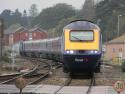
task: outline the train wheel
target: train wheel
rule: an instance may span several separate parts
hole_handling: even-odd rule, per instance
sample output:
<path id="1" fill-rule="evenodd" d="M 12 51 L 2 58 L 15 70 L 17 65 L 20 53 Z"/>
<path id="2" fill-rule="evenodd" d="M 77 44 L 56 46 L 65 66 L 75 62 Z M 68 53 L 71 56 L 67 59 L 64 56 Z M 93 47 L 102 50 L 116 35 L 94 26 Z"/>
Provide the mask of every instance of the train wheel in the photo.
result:
<path id="1" fill-rule="evenodd" d="M 63 67 L 63 71 L 64 73 L 68 73 L 69 72 L 66 66 L 64 64 Z"/>
<path id="2" fill-rule="evenodd" d="M 90 71 L 92 72 L 89 72 L 89 77 L 92 78 L 94 74 L 94 71 Z"/>
<path id="3" fill-rule="evenodd" d="M 101 62 L 100 64 L 99 62 L 95 69 L 95 73 L 99 73 L 100 71 Z"/>

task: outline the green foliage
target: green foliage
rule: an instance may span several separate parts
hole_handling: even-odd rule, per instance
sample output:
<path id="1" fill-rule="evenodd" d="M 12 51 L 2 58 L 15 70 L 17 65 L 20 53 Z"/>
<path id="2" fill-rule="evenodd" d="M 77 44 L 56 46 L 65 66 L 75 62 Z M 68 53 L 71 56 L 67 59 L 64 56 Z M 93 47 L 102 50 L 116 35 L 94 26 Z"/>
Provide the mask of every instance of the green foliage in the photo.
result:
<path id="1" fill-rule="evenodd" d="M 95 0 L 85 0 L 85 2 L 82 8 L 78 13 L 78 15 L 77 13 L 78 17 L 83 19 L 92 21 L 95 17 L 95 10 L 93 2 Z"/>
<path id="2" fill-rule="evenodd" d="M 19 23 L 20 24 L 23 26 L 28 26 L 28 22 L 30 19 L 28 18 L 31 18 L 27 16 L 26 11 L 25 10 L 25 15 L 23 14 L 22 16 L 22 13 L 17 9 L 14 11 L 8 10 L 10 9 L 6 9 L 0 14 L 0 18 L 3 18 L 4 19 L 5 27 L 6 28 L 8 28 L 10 25 Z"/>
<path id="3" fill-rule="evenodd" d="M 22 14 L 20 13 L 18 9 L 17 8 L 13 14 L 12 19 L 13 19 L 13 23 L 20 23 Z"/>
<path id="4" fill-rule="evenodd" d="M 122 65 L 122 71 L 125 72 L 125 60 L 123 60 Z"/>
<path id="5" fill-rule="evenodd" d="M 36 17 L 38 15 L 38 11 L 37 6 L 36 4 L 32 4 L 29 10 L 30 16 L 32 17 Z"/>
<path id="6" fill-rule="evenodd" d="M 30 17 L 27 16 L 27 12 L 28 11 L 24 10 L 21 18 L 21 25 L 24 26 L 29 26 L 30 21 Z"/>
<path id="7" fill-rule="evenodd" d="M 11 61 L 12 60 L 8 57 L 8 53 L 6 53 L 8 52 L 4 53 L 3 57 L 2 55 L 2 60 L 7 63 L 10 63 Z"/>
<path id="8" fill-rule="evenodd" d="M 11 10 L 5 9 L 7 10 L 5 10 L 1 13 L 0 17 L 4 19 L 4 22 L 7 28 L 11 23 L 12 22 L 11 17 Z"/>
<path id="9" fill-rule="evenodd" d="M 125 10 L 124 11 L 125 7 L 125 0 L 105 0 L 101 2 L 96 6 L 96 17 L 97 21 L 99 19 L 101 20 L 99 25 L 100 25 L 102 31 L 103 37 L 103 41 L 107 41 L 117 37 L 117 33 L 118 29 L 117 27 L 118 23 L 118 15 L 124 15 L 122 16 L 121 16 L 119 20 L 120 26 L 119 25 L 120 29 L 120 34 L 121 36 L 124 32 L 125 34 L 125 27 L 124 27 L 125 25 L 124 20 L 125 22 L 125 18 L 124 14 Z"/>
<path id="10" fill-rule="evenodd" d="M 55 28 L 52 28 L 48 30 L 49 34 L 49 37 L 54 37 L 61 36 L 63 31 L 63 28 L 72 21 L 75 20 L 76 20 L 78 19 L 74 16 L 71 17 L 66 19 L 62 19 L 59 23 Z"/>
<path id="11" fill-rule="evenodd" d="M 75 15 L 75 10 L 71 5 L 63 4 L 59 4 L 55 5 L 55 6 L 44 9 L 40 14 L 41 15 L 39 15 L 32 21 L 32 25 L 36 25 L 37 24 L 41 25 L 42 28 L 47 29 L 53 28 L 58 25 L 59 21 L 62 21 L 60 20 L 65 19 Z"/>

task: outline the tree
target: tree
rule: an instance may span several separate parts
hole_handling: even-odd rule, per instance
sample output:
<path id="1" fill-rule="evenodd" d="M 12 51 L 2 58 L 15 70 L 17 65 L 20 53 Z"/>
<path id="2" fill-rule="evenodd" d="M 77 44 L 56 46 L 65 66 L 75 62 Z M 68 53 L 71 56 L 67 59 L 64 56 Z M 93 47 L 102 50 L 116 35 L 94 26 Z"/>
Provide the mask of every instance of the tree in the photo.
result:
<path id="1" fill-rule="evenodd" d="M 12 18 L 14 24 L 22 22 L 21 21 L 21 19 L 22 15 L 17 8 L 14 13 L 13 11 Z"/>
<path id="2" fill-rule="evenodd" d="M 1 13 L 1 17 L 9 17 L 10 16 L 12 11 L 7 9 L 6 9 Z"/>
<path id="3" fill-rule="evenodd" d="M 95 11 L 94 4 L 94 0 L 85 0 L 85 2 L 81 10 L 79 12 L 78 10 L 77 16 L 81 19 L 89 20 L 93 21 L 93 20 L 95 17 Z"/>
<path id="4" fill-rule="evenodd" d="M 3 11 L 0 16 L 0 17 L 4 19 L 5 27 L 5 28 L 9 26 L 12 21 L 11 17 L 12 13 L 12 11 L 8 9 L 7 9 L 3 10 Z"/>
<path id="5" fill-rule="evenodd" d="M 27 11 L 25 9 L 23 12 L 23 17 L 27 17 Z"/>
<path id="6" fill-rule="evenodd" d="M 65 18 L 60 21 L 59 21 L 58 25 L 54 28 L 49 29 L 48 31 L 49 37 L 57 37 L 62 35 L 63 29 L 64 27 L 72 21 L 77 20 L 77 17 L 73 16 L 71 17 L 70 17 L 66 19 Z"/>
<path id="7" fill-rule="evenodd" d="M 125 11 L 124 8 L 125 10 L 125 0 L 105 0 L 101 2 L 97 5 L 96 10 L 96 19 L 101 19 L 100 26 L 102 31 L 103 37 L 103 41 L 108 41 L 112 39 L 117 37 L 117 27 L 118 19 L 118 15 L 124 15 Z M 121 34 L 125 33 L 125 27 L 124 27 L 125 25 L 124 20 L 125 22 L 125 17 L 123 16 L 121 16 L 119 22 L 120 20 L 120 27 L 119 25 L 120 29 L 119 27 L 120 31 L 120 35 L 123 35 Z"/>
<path id="8" fill-rule="evenodd" d="M 37 6 L 36 4 L 32 4 L 29 10 L 30 16 L 32 17 L 36 17 L 38 15 L 38 11 Z"/>
<path id="9" fill-rule="evenodd" d="M 30 24 L 28 23 L 29 21 L 27 14 L 27 11 L 25 9 L 23 12 L 23 15 L 21 19 L 21 25 L 24 26 L 28 26 Z"/>
<path id="10" fill-rule="evenodd" d="M 41 15 L 39 15 L 32 21 L 32 25 L 39 24 L 40 24 L 42 28 L 47 29 L 54 28 L 57 24 L 58 26 L 59 21 L 60 21 L 65 18 L 65 19 L 75 15 L 75 10 L 71 5 L 63 4 L 59 4 L 55 5 L 55 6 L 44 9 L 40 14 Z"/>
<path id="11" fill-rule="evenodd" d="M 4 20 L 5 24 L 5 28 L 6 28 L 13 24 L 20 23 L 21 21 L 22 14 L 21 14 L 17 8 L 14 12 L 10 10 L 6 9 L 1 13 L 1 16 Z"/>

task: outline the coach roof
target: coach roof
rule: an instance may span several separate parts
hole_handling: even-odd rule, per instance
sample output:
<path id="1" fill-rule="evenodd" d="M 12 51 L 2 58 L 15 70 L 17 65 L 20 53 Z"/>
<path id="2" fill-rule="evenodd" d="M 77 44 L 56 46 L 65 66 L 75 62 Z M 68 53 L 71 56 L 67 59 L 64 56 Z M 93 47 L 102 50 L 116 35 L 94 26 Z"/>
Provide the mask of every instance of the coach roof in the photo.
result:
<path id="1" fill-rule="evenodd" d="M 71 23 L 64 27 L 64 29 L 71 29 L 82 30 L 80 29 L 85 30 L 91 30 L 96 29 L 100 31 L 100 28 L 95 24 L 89 21 L 83 20 L 78 20 L 71 22 Z"/>

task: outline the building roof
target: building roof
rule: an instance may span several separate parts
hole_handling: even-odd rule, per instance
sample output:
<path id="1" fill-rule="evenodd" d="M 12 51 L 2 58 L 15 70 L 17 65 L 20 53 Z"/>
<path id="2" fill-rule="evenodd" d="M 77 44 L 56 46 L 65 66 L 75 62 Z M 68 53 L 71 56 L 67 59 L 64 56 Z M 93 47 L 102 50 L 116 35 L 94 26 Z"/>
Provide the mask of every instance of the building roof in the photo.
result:
<path id="1" fill-rule="evenodd" d="M 4 34 L 9 34 L 14 33 L 18 31 L 22 31 L 27 30 L 23 27 L 22 26 L 18 27 L 10 27 L 4 31 Z"/>
<path id="2" fill-rule="evenodd" d="M 39 27 L 35 27 L 31 29 L 30 30 L 25 28 L 26 27 L 20 26 L 11 26 L 3 32 L 5 33 L 3 34 L 9 34 L 14 33 L 18 31 L 23 32 L 21 31 L 33 32 L 37 30 L 37 31 L 41 32 L 45 32 L 46 34 L 47 31 Z"/>
<path id="3" fill-rule="evenodd" d="M 107 44 L 111 44 L 120 43 L 125 43 L 125 34 L 112 40 L 108 42 L 107 43 Z"/>
<path id="4" fill-rule="evenodd" d="M 40 32 L 45 32 L 47 31 L 39 27 L 35 27 L 31 29 L 30 28 L 29 32 L 33 32 L 37 30 Z"/>

